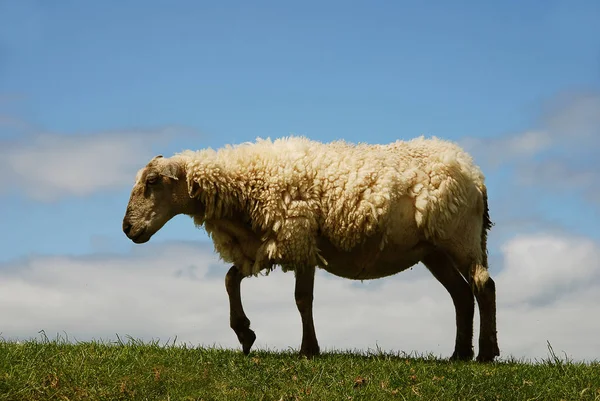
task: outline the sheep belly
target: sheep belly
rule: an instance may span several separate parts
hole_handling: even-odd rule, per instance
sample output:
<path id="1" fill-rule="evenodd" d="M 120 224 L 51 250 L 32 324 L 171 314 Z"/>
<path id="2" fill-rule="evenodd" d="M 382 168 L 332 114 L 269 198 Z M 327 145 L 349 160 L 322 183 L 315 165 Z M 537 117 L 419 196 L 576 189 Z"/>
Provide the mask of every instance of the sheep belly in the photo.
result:
<path id="1" fill-rule="evenodd" d="M 414 217 L 415 211 L 413 200 L 407 197 L 398 199 L 391 205 L 385 231 L 386 235 L 385 245 L 382 249 L 383 232 L 381 232 L 368 238 L 361 244 L 348 251 L 343 250 L 335 246 L 325 237 L 318 238 L 317 244 L 321 255 L 327 262 L 320 265 L 321 268 L 333 274 L 341 277 L 360 280 L 373 279 L 389 276 L 407 269 L 421 261 L 427 253 L 431 251 L 433 246 L 425 240 L 423 233 L 418 227 Z"/>
<path id="2" fill-rule="evenodd" d="M 337 248 L 326 239 L 320 237 L 318 244 L 322 256 L 328 263 L 319 265 L 319 267 L 337 276 L 350 279 L 362 280 L 375 279 L 393 275 L 409 268 L 418 263 L 433 248 L 429 243 L 421 242 L 407 246 L 395 243 L 390 243 L 380 250 L 379 246 L 381 237 L 377 236 L 368 240 L 363 244 L 349 251 L 344 251 Z"/>

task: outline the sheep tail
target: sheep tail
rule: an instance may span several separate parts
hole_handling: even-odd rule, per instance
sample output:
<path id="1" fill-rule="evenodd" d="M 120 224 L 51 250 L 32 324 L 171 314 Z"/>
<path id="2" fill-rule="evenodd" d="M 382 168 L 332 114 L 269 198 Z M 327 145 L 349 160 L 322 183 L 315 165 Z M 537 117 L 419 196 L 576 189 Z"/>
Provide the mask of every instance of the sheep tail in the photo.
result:
<path id="1" fill-rule="evenodd" d="M 475 287 L 479 290 L 483 289 L 490 277 L 488 271 L 488 262 L 487 239 L 488 232 L 494 224 L 490 218 L 489 212 L 487 190 L 485 186 L 481 188 L 483 199 L 483 217 L 481 233 L 481 245 L 482 257 L 481 264 L 475 264 L 472 274 L 472 281 Z"/>

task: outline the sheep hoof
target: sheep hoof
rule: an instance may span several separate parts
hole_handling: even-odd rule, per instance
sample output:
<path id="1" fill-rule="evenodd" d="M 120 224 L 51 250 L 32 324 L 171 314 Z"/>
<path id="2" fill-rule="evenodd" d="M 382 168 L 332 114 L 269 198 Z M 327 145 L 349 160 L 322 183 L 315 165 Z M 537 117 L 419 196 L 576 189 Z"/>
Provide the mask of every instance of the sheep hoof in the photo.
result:
<path id="1" fill-rule="evenodd" d="M 256 334 L 250 328 L 238 333 L 238 339 L 242 346 L 243 353 L 247 356 L 250 352 L 251 348 L 254 343 L 256 339 Z"/>
<path id="2" fill-rule="evenodd" d="M 315 345 L 302 345 L 299 355 L 304 356 L 310 359 L 320 354 L 320 350 L 318 344 L 313 344 Z"/>
<path id="3" fill-rule="evenodd" d="M 493 362 L 495 357 L 500 355 L 500 352 L 497 343 L 493 337 L 488 341 L 480 342 L 479 349 L 479 353 L 477 359 L 478 362 Z"/>
<path id="4" fill-rule="evenodd" d="M 479 354 L 476 360 L 481 363 L 486 363 L 493 362 L 495 357 L 494 355 L 485 355 Z"/>
<path id="5" fill-rule="evenodd" d="M 480 362 L 484 363 L 489 362 L 493 362 L 496 356 L 499 356 L 500 354 L 498 347 L 496 345 L 491 348 L 491 350 L 486 350 L 482 349 L 477 357 L 477 361 Z"/>
<path id="6" fill-rule="evenodd" d="M 450 358 L 450 361 L 471 361 L 473 358 L 474 354 L 472 349 L 466 352 L 462 351 L 458 351 L 456 349 Z"/>

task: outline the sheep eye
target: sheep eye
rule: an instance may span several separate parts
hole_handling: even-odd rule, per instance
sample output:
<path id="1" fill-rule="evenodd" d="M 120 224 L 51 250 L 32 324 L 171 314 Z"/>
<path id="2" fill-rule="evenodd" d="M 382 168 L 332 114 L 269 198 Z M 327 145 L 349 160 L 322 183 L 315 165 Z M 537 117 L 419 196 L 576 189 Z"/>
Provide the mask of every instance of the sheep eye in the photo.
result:
<path id="1" fill-rule="evenodd" d="M 159 176 L 155 174 L 150 174 L 146 179 L 146 183 L 150 185 L 154 184 L 158 182 Z"/>

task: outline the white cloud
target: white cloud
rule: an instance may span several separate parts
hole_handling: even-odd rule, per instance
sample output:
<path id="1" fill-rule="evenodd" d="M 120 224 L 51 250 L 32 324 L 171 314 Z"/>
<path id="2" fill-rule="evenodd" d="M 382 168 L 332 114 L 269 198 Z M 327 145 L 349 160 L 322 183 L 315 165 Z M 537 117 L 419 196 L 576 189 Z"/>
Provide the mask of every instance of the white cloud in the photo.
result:
<path id="1" fill-rule="evenodd" d="M 591 317 L 600 315 L 600 244 L 583 237 L 573 237 L 562 235 L 535 234 L 516 237 L 501 246 L 504 257 L 503 269 L 494 277 L 497 285 L 499 340 L 501 348 L 517 357 L 524 356 L 542 358 L 546 356 L 546 340 L 551 343 L 555 351 L 575 359 L 586 360 L 600 359 L 600 344 L 597 340 L 597 334 L 600 329 L 600 321 Z"/>
<path id="2" fill-rule="evenodd" d="M 521 133 L 494 138 L 483 138 L 469 137 L 465 138 L 460 142 L 466 151 L 472 152 L 477 155 L 486 156 L 481 158 L 484 163 L 493 167 L 497 167 L 501 165 L 525 158 L 529 158 L 550 148 L 553 143 L 553 139 L 549 133 L 545 131 L 537 131 L 533 130 Z"/>
<path id="3" fill-rule="evenodd" d="M 576 154 L 592 152 L 595 157 L 597 148 L 600 143 L 600 93 L 562 93 L 544 103 L 543 110 L 538 119 L 537 128 L 513 134 L 509 134 L 494 138 L 482 138 L 470 137 L 464 138 L 461 142 L 466 148 L 485 157 L 481 159 L 497 161 L 501 163 L 509 163 L 517 159 L 527 159 L 533 156 L 552 150 L 572 156 Z"/>
<path id="4" fill-rule="evenodd" d="M 476 154 L 482 162 L 496 167 L 502 164 L 508 164 L 518 161 L 532 162 L 531 157 L 549 152 L 553 154 L 562 154 L 575 160 L 581 155 L 596 156 L 598 147 L 600 143 L 600 93 L 565 93 L 556 96 L 544 104 L 543 112 L 539 117 L 538 128 L 492 138 L 466 137 L 460 143 L 468 150 Z"/>
<path id="5" fill-rule="evenodd" d="M 579 145 L 600 144 L 600 93 L 587 92 L 585 93 L 564 93 L 551 100 L 545 108 L 542 118 L 542 123 L 555 140 L 568 146 L 570 145 L 576 147 Z"/>
<path id="6" fill-rule="evenodd" d="M 542 191 L 558 192 L 569 191 L 575 196 L 582 195 L 593 206 L 600 205 L 600 179 L 598 157 L 600 149 L 600 93 L 565 93 L 557 96 L 546 103 L 540 116 L 537 129 L 493 138 L 466 138 L 461 142 L 468 151 L 472 152 L 478 162 L 489 172 L 498 167 L 511 166 L 515 179 L 508 181 L 522 187 L 533 188 Z"/>
<path id="7" fill-rule="evenodd" d="M 553 306 L 563 298 L 570 296 L 574 292 L 583 291 L 590 287 L 600 287 L 600 248 L 591 240 L 584 238 L 566 238 L 553 235 L 518 236 L 503 245 L 502 250 L 505 257 L 505 267 L 497 277 L 498 285 L 507 289 L 504 304 L 509 305 L 532 304 Z"/>
<path id="8" fill-rule="evenodd" d="M 582 158 L 577 161 L 568 157 L 557 157 L 555 158 L 542 160 L 535 162 L 529 162 L 518 165 L 518 174 L 515 181 L 524 186 L 542 188 L 559 194 L 567 192 L 581 193 L 585 199 L 589 201 L 593 204 L 600 205 L 598 201 L 600 198 L 600 165 L 598 160 Z"/>
<path id="9" fill-rule="evenodd" d="M 228 303 L 223 281 L 228 266 L 218 261 L 209 244 L 169 243 L 138 246 L 128 255 L 94 255 L 86 257 L 57 257 L 41 256 L 0 265 L 0 310 L 3 338 L 31 338 L 43 329 L 50 336 L 63 332 L 79 340 L 130 335 L 136 338 L 170 340 L 177 336 L 179 341 L 239 348 L 236 338 L 228 323 Z M 572 359 L 600 359 L 600 345 L 597 340 L 600 322 L 592 317 L 600 315 L 600 245 L 589 240 L 564 236 L 531 235 L 512 239 L 503 246 L 504 266 L 495 276 L 498 289 L 498 320 L 500 345 L 503 356 L 542 358 L 548 357 L 546 341 L 550 341 L 556 352 L 565 351 Z M 373 348 L 377 346 L 387 350 L 429 352 L 447 357 L 451 354 L 454 342 L 454 309 L 449 296 L 421 265 L 391 278 L 362 283 L 338 278 L 319 271 L 315 287 L 315 319 L 318 338 L 323 348 Z M 281 349 L 298 348 L 301 336 L 300 318 L 293 299 L 293 275 L 276 271 L 268 276 L 243 280 L 242 294 L 246 311 L 258 336 L 257 346 Z"/>
<path id="10" fill-rule="evenodd" d="M 135 172 L 153 156 L 152 150 L 154 145 L 171 139 L 182 131 L 175 128 L 166 128 L 158 130 L 144 131 L 110 132 L 85 135 L 64 135 L 50 134 L 24 135 L 15 140 L 0 141 L 0 192 L 23 192 L 31 198 L 41 201 L 50 201 L 70 196 L 84 196 L 94 193 L 113 189 L 132 184 Z"/>

